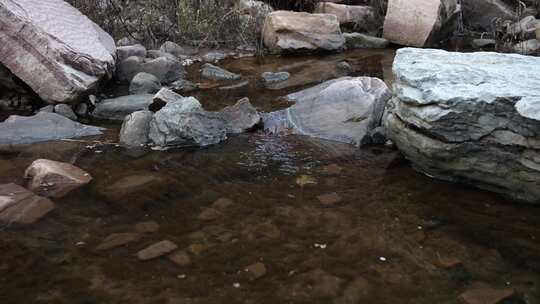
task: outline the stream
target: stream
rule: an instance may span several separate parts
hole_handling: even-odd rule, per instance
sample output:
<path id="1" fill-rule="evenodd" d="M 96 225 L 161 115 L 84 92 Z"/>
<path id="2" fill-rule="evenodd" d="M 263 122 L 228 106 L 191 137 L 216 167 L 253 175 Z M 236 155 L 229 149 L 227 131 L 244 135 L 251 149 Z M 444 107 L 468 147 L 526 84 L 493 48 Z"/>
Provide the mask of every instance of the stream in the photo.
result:
<path id="1" fill-rule="evenodd" d="M 93 175 L 92 183 L 56 201 L 56 209 L 37 223 L 26 227 L 0 226 L 0 304 L 29 303 L 154 303 L 158 304 L 277 303 L 457 303 L 460 294 L 476 286 L 487 285 L 497 288 L 514 288 L 519 296 L 513 303 L 540 304 L 540 213 L 537 207 L 513 203 L 499 195 L 462 185 L 435 180 L 419 173 L 391 146 L 375 146 L 358 149 L 348 145 L 298 136 L 279 136 L 258 131 L 232 137 L 223 143 L 212 147 L 148 152 L 124 149 L 116 145 L 120 124 L 96 123 L 109 128 L 104 136 L 70 141 L 35 144 L 16 152 L 0 154 L 0 183 L 24 184 L 23 172 L 35 159 L 44 158 L 72 163 Z M 289 106 L 278 97 L 345 74 L 336 64 L 345 61 L 352 67 L 351 76 L 373 76 L 392 84 L 391 66 L 395 50 L 353 50 L 336 55 L 291 57 L 243 58 L 226 61 L 219 66 L 242 75 L 251 82 L 243 87 L 224 90 L 209 82 L 203 82 L 205 89 L 194 94 L 207 110 L 218 110 L 246 96 L 259 111 L 274 111 Z M 171 240 L 190 258 L 181 266 L 164 257 L 142 262 L 136 256 L 139 250 L 162 240 Z M 149 222 L 157 228 L 142 234 L 138 240 L 107 250 L 96 250 L 97 246 L 110 234 L 136 231 Z M 290 71 L 291 79 L 278 90 L 267 90 L 257 80 L 263 71 Z M 265 269 L 257 278 L 245 271 L 247 266 L 262 262 Z M 198 83 L 198 64 L 188 68 L 188 79 Z M 115 87 L 105 91 L 109 95 L 120 95 L 127 88 Z M 218 211 L 212 217 L 205 210 L 211 206 Z M 225 198 L 228 203 L 215 205 L 214 201 Z"/>

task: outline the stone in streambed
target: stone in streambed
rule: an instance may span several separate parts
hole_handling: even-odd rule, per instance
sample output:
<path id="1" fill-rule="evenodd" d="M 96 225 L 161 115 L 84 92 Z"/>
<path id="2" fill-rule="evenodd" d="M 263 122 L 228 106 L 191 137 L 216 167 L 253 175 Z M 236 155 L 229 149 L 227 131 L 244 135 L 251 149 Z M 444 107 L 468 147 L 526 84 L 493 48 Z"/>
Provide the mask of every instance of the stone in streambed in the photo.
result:
<path id="1" fill-rule="evenodd" d="M 95 249 L 99 251 L 108 250 L 122 246 L 124 246 L 130 243 L 140 240 L 141 235 L 137 233 L 115 233 L 106 237 Z"/>
<path id="2" fill-rule="evenodd" d="M 24 177 L 29 180 L 28 188 L 32 191 L 42 196 L 49 197 L 59 198 L 64 196 L 70 192 L 87 184 L 92 180 L 91 175 L 85 171 L 77 167 L 67 163 L 60 162 L 44 159 L 37 159 L 25 170 Z"/>
<path id="3" fill-rule="evenodd" d="M 146 145 L 149 141 L 149 137 L 148 134 L 149 130 L 150 122 L 154 114 L 150 111 L 137 111 L 126 116 L 122 125 L 119 137 L 119 141 L 122 146 L 129 147 L 138 147 Z"/>
<path id="4" fill-rule="evenodd" d="M 55 208 L 54 203 L 48 199 L 37 195 L 22 187 L 12 183 L 0 185 L 0 222 L 9 224 L 13 223 L 18 224 L 33 224 Z"/>
<path id="5" fill-rule="evenodd" d="M 130 83 L 129 89 L 129 93 L 133 95 L 140 94 L 153 94 L 159 91 L 161 87 L 161 84 L 158 78 L 151 74 L 143 72 L 140 72 L 134 76 Z"/>
<path id="6" fill-rule="evenodd" d="M 163 241 L 159 242 L 145 248 L 137 253 L 137 257 L 141 260 L 144 261 L 157 258 L 161 256 L 165 255 L 177 249 L 179 247 L 172 242 L 168 240 Z"/>
<path id="7" fill-rule="evenodd" d="M 88 136 L 101 135 L 103 128 L 85 125 L 71 120 L 55 113 L 39 112 L 32 116 L 19 116 L 13 115 L 3 122 L 0 123 L 0 149 L 13 146 L 47 141 L 77 138 Z"/>
<path id="8" fill-rule="evenodd" d="M 198 217 L 200 220 L 207 221 L 212 221 L 222 216 L 222 213 L 219 211 L 213 208 L 206 208 L 200 213 Z"/>
<path id="9" fill-rule="evenodd" d="M 332 206 L 337 204 L 341 202 L 342 200 L 340 196 L 337 193 L 333 192 L 335 193 L 331 193 L 317 196 L 317 198 L 322 205 L 328 206 Z"/>
<path id="10" fill-rule="evenodd" d="M 223 211 L 229 207 L 234 203 L 231 199 L 225 198 L 221 198 L 217 200 L 210 206 L 213 208 L 217 210 Z"/>
<path id="11" fill-rule="evenodd" d="M 77 120 L 77 116 L 69 105 L 65 104 L 58 104 L 54 106 L 54 113 L 61 115 L 71 120 L 75 121 Z"/>
<path id="12" fill-rule="evenodd" d="M 191 258 L 185 251 L 181 250 L 172 253 L 167 256 L 168 259 L 175 264 L 182 267 L 188 266 L 192 264 L 192 262 Z"/>
<path id="13" fill-rule="evenodd" d="M 241 78 L 241 76 L 233 73 L 209 63 L 207 63 L 202 66 L 201 72 L 203 77 L 208 79 L 215 80 L 237 80 Z"/>
<path id="14" fill-rule="evenodd" d="M 257 262 L 246 267 L 244 270 L 248 275 L 251 281 L 252 280 L 256 280 L 266 275 L 267 271 L 266 265 L 260 262 Z"/>
<path id="15" fill-rule="evenodd" d="M 92 116 L 99 119 L 114 120 L 124 120 L 126 116 L 132 113 L 137 111 L 148 110 L 150 105 L 152 104 L 154 95 L 148 94 L 142 94 L 138 95 L 131 95 L 114 98 L 110 99 L 106 99 L 98 103 L 96 107 L 92 113 Z"/>
<path id="16" fill-rule="evenodd" d="M 135 56 L 143 58 L 145 58 L 147 54 L 147 51 L 145 47 L 139 44 L 134 44 L 136 45 L 121 46 L 117 47 L 117 58 L 119 62 L 124 60 L 130 57 Z"/>
<path id="17" fill-rule="evenodd" d="M 388 39 L 383 38 L 375 37 L 359 33 L 343 33 L 346 40 L 346 44 L 348 49 L 363 49 L 367 48 L 374 49 L 380 49 L 388 47 L 389 43 Z"/>
<path id="18" fill-rule="evenodd" d="M 154 221 L 151 221 L 147 222 L 141 222 L 136 224 L 135 226 L 135 230 L 139 233 L 154 233 L 158 231 L 159 231 L 160 227 L 158 223 Z"/>
<path id="19" fill-rule="evenodd" d="M 496 289 L 488 286 L 481 285 L 481 286 L 474 287 L 461 294 L 459 297 L 460 301 L 466 304 L 498 304 L 515 296 L 516 292 L 513 288 Z"/>

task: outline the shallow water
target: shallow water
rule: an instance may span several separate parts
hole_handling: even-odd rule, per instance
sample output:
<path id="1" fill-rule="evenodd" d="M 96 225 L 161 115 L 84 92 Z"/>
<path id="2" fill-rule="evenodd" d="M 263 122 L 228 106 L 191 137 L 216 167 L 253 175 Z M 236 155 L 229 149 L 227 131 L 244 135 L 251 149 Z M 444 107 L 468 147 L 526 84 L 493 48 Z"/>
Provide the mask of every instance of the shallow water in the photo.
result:
<path id="1" fill-rule="evenodd" d="M 143 154 L 114 146 L 119 126 L 107 125 L 111 129 L 97 142 L 89 140 L 33 145 L 17 153 L 0 154 L 0 183 L 15 182 L 21 184 L 23 171 L 36 157 L 71 162 L 89 172 L 95 178 L 90 185 L 56 201 L 58 207 L 38 223 L 28 227 L 0 226 L 0 303 L 321 303 L 456 303 L 459 294 L 481 283 L 497 288 L 511 287 L 517 289 L 520 299 L 512 303 L 540 303 L 540 208 L 514 204 L 501 196 L 461 185 L 433 180 L 415 171 L 390 147 L 372 147 L 359 150 L 346 145 L 296 136 L 278 137 L 258 132 L 234 137 L 219 145 L 204 149 L 187 149 Z M 247 95 L 259 110 L 270 111 L 288 106 L 277 97 L 341 74 L 334 66 L 345 59 L 353 68 L 353 74 L 380 77 L 391 83 L 392 50 L 362 51 L 321 57 L 268 58 L 263 62 L 248 58 L 226 62 L 223 67 L 248 77 L 250 86 L 227 92 L 216 88 L 195 93 L 207 109 L 219 109 Z M 179 266 L 164 258 L 141 262 L 135 257 L 138 251 L 160 240 L 171 240 L 191 256 L 191 265 Z M 154 221 L 161 226 L 157 232 L 144 234 L 140 240 L 122 247 L 101 251 L 95 249 L 110 233 L 135 232 L 136 223 Z M 255 79 L 263 72 L 283 69 L 301 77 L 291 79 L 291 87 L 275 91 L 265 90 Z M 198 215 L 219 198 L 229 198 L 234 202 L 212 220 L 201 220 Z M 243 269 L 256 262 L 264 262 L 268 273 L 252 281 Z M 439 268 L 435 261 L 440 257 L 455 257 L 463 265 L 450 269 Z M 336 192 L 342 201 L 329 205 L 322 204 L 316 197 Z M 298 179 L 316 184 L 297 185 Z M 198 66 L 190 67 L 190 75 L 194 75 Z"/>

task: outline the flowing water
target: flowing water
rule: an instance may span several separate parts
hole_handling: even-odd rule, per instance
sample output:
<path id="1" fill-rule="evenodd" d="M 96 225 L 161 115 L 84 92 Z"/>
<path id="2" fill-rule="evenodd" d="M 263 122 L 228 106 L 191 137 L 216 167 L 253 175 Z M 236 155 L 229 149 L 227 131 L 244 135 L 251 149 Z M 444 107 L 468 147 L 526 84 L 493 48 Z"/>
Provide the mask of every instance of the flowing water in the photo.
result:
<path id="1" fill-rule="evenodd" d="M 57 208 L 36 224 L 26 227 L 0 226 L 0 304 L 21 303 L 161 303 L 165 304 L 196 303 L 457 303 L 460 293 L 483 284 L 496 288 L 514 288 L 519 295 L 507 303 L 540 303 L 540 208 L 515 204 L 498 195 L 461 185 L 434 180 L 414 171 L 395 149 L 385 146 L 356 149 L 347 145 L 296 136 L 281 137 L 258 132 L 236 136 L 219 145 L 202 149 L 187 149 L 145 153 L 123 149 L 115 145 L 119 126 L 107 124 L 106 136 L 89 140 L 36 144 L 19 151 L 0 155 L 0 183 L 24 183 L 22 176 L 26 167 L 38 157 L 74 163 L 95 178 L 91 184 L 56 201 Z M 247 95 L 259 110 L 270 111 L 287 107 L 278 97 L 344 73 L 336 65 L 345 59 L 353 69 L 352 74 L 379 77 L 390 83 L 393 50 L 363 51 L 320 57 L 267 58 L 262 63 L 253 58 L 233 60 L 222 65 L 227 69 L 245 75 L 250 81 L 250 85 L 234 90 L 206 89 L 195 94 L 207 109 L 219 109 Z M 144 262 L 138 260 L 136 252 L 161 240 L 170 240 L 189 255 L 189 260 L 181 267 L 164 257 Z M 106 237 L 114 233 L 135 232 L 137 223 L 154 221 L 160 228 L 124 246 L 102 251 L 95 249 Z M 255 80 L 263 71 L 291 70 L 292 79 L 280 90 L 266 90 Z M 245 271 L 245 267 L 259 262 L 265 265 L 267 272 L 256 280 Z M 209 217 L 203 212 L 221 197 L 232 201 Z M 341 199 L 337 202 L 320 201 L 318 196 L 335 193 Z M 190 76 L 197 81 L 196 67 L 191 67 Z"/>

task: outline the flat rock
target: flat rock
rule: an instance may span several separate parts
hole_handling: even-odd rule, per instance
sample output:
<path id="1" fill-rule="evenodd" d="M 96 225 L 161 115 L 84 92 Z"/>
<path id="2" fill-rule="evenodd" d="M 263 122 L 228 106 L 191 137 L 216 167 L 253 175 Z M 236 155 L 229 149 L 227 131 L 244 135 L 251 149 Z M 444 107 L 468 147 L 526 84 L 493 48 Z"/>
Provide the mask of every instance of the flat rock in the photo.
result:
<path id="1" fill-rule="evenodd" d="M 135 226 L 135 230 L 140 233 L 154 233 L 160 230 L 160 226 L 157 222 L 153 221 L 148 221 L 150 222 L 141 222 L 136 224 Z"/>
<path id="2" fill-rule="evenodd" d="M 206 221 L 212 221 L 222 216 L 222 213 L 219 211 L 213 208 L 206 208 L 199 214 L 198 218 L 201 220 Z"/>
<path id="3" fill-rule="evenodd" d="M 148 110 L 150 105 L 152 104 L 154 95 L 150 94 L 141 94 L 139 95 L 129 95 L 110 99 L 106 99 L 98 103 L 91 115 L 96 118 L 110 120 L 118 120 L 123 121 L 126 117 L 128 115 L 134 112 L 139 111 Z"/>
<path id="4" fill-rule="evenodd" d="M 140 240 L 141 235 L 137 233 L 115 233 L 106 237 L 95 249 L 99 251 L 108 250 L 119 247 L 124 246 L 130 243 Z"/>
<path id="5" fill-rule="evenodd" d="M 434 265 L 440 268 L 445 269 L 450 269 L 462 266 L 462 261 L 459 259 L 455 257 L 451 256 L 437 256 L 434 261 Z"/>
<path id="6" fill-rule="evenodd" d="M 482 52 L 470 53 L 461 53 L 421 49 L 406 48 L 398 50 L 393 67 L 395 79 L 394 88 L 395 95 L 389 103 L 384 120 L 389 138 L 412 163 L 416 169 L 436 178 L 470 184 L 485 189 L 505 194 L 515 199 L 540 204 L 540 136 L 536 130 L 540 130 L 540 95 L 537 89 L 540 78 L 536 70 L 540 69 L 540 58 L 520 55 Z"/>
<path id="7" fill-rule="evenodd" d="M 158 78 L 150 73 L 140 72 L 134 76 L 130 83 L 129 89 L 129 93 L 133 95 L 140 94 L 153 94 L 157 92 L 161 89 L 161 84 Z"/>
<path id="8" fill-rule="evenodd" d="M 335 15 L 327 14 L 312 14 L 300 12 L 280 11 L 276 11 L 267 15 L 262 34 L 264 45 L 272 52 L 280 53 L 285 52 L 302 52 L 325 51 L 338 51 L 344 48 L 345 40 L 342 34 L 338 19 Z"/>
<path id="9" fill-rule="evenodd" d="M 0 185 L 0 222 L 9 224 L 13 223 L 18 224 L 33 224 L 55 208 L 54 203 L 48 199 L 34 194 L 28 190 L 22 187 L 12 183 Z"/>
<path id="10" fill-rule="evenodd" d="M 11 146 L 56 140 L 77 138 L 89 136 L 101 135 L 104 129 L 97 127 L 85 125 L 71 120 L 63 116 L 53 113 L 39 112 L 32 116 L 11 116 L 5 121 L 0 123 L 0 149 L 7 148 Z"/>
<path id="11" fill-rule="evenodd" d="M 381 79 L 366 77 L 344 77 L 331 80 L 311 88 L 285 96 L 288 101 L 294 102 L 293 106 L 285 110 L 271 113 L 263 116 L 264 127 L 267 131 L 280 133 L 284 132 L 347 143 L 355 145 L 362 145 L 370 142 L 369 132 L 380 125 L 386 102 L 391 98 L 391 92 Z"/>
<path id="12" fill-rule="evenodd" d="M 159 242 L 152 245 L 142 250 L 137 253 L 137 257 L 141 260 L 145 261 L 146 260 L 154 259 L 167 254 L 170 253 L 178 248 L 178 246 L 172 242 L 168 240 L 164 240 L 164 241 Z"/>
<path id="13" fill-rule="evenodd" d="M 225 121 L 227 133 L 232 134 L 237 134 L 245 132 L 252 129 L 261 122 L 261 117 L 258 111 L 253 107 L 248 98 L 244 98 L 240 100 L 233 106 L 226 107 L 219 112 L 221 118 Z"/>
<path id="14" fill-rule="evenodd" d="M 366 48 L 375 49 L 380 49 L 388 47 L 389 43 L 388 39 L 383 38 L 375 37 L 360 33 L 343 33 L 346 40 L 346 45 L 348 49 L 362 49 Z"/>
<path id="15" fill-rule="evenodd" d="M 258 262 L 245 267 L 244 271 L 247 273 L 250 278 L 250 280 L 256 280 L 266 275 L 267 271 L 266 265 L 260 262 Z"/>
<path id="16" fill-rule="evenodd" d="M 91 175 L 85 171 L 77 167 L 70 164 L 61 162 L 44 159 L 37 159 L 25 170 L 24 177 L 29 180 L 28 188 L 39 195 L 49 197 L 59 198 L 64 196 L 70 192 L 83 186 L 89 183 L 92 179 Z"/>
<path id="17" fill-rule="evenodd" d="M 201 72 L 203 77 L 208 79 L 215 80 L 237 80 L 241 78 L 241 75 L 236 74 L 214 65 L 207 63 L 202 66 Z"/>
<path id="18" fill-rule="evenodd" d="M 224 211 L 234 203 L 231 199 L 225 198 L 220 198 L 214 202 L 211 206 L 213 208 L 217 210 Z"/>
<path id="19" fill-rule="evenodd" d="M 317 198 L 322 205 L 328 206 L 332 206 L 337 204 L 341 202 L 343 200 L 342 199 L 338 194 L 334 192 L 335 193 L 330 193 L 317 196 Z"/>
<path id="20" fill-rule="evenodd" d="M 3 1 L 0 7 L 0 62 L 25 83 L 46 102 L 51 104 L 62 103 L 71 103 L 77 101 L 91 90 L 95 89 L 101 79 L 111 77 L 114 70 L 115 62 L 114 55 L 116 51 L 114 40 L 97 25 L 66 2 L 61 0 L 15 0 L 11 1 Z"/>
<path id="21" fill-rule="evenodd" d="M 513 297 L 516 293 L 514 289 L 512 288 L 497 289 L 486 286 L 480 286 L 482 287 L 473 288 L 468 290 L 460 295 L 459 299 L 466 304 L 498 304 L 507 299 Z"/>

